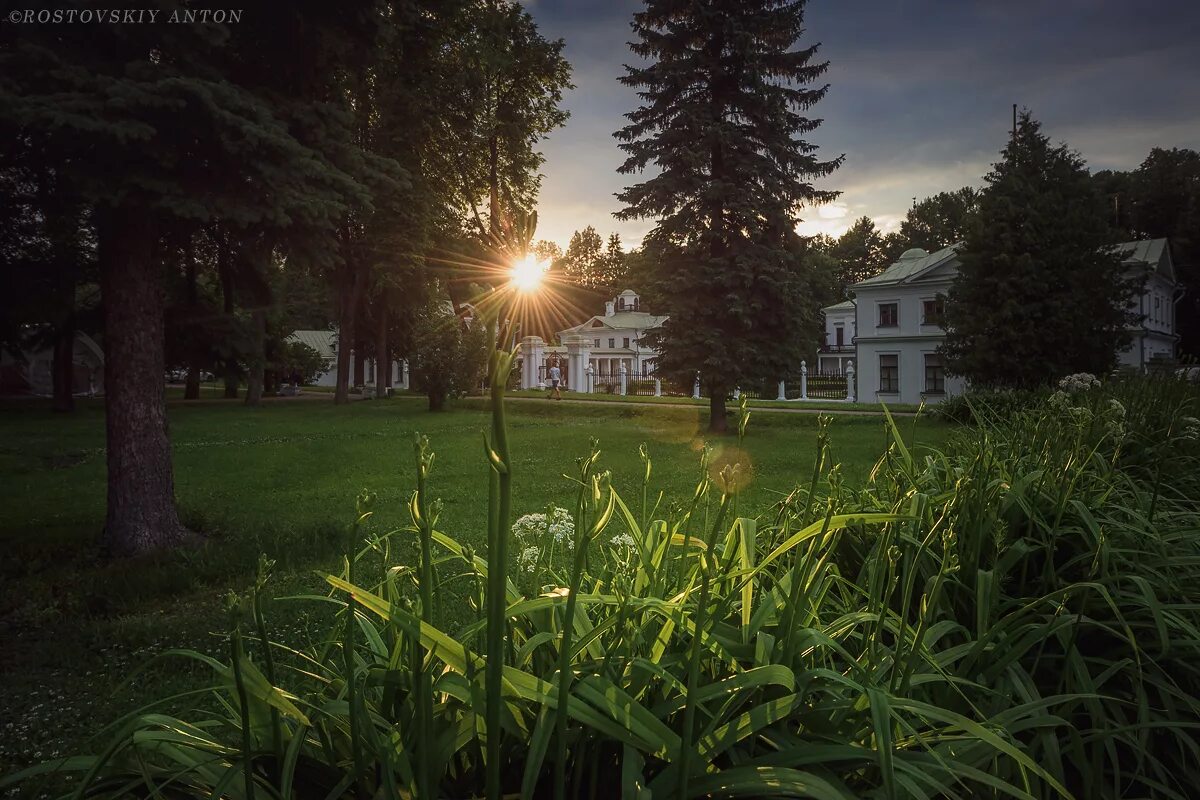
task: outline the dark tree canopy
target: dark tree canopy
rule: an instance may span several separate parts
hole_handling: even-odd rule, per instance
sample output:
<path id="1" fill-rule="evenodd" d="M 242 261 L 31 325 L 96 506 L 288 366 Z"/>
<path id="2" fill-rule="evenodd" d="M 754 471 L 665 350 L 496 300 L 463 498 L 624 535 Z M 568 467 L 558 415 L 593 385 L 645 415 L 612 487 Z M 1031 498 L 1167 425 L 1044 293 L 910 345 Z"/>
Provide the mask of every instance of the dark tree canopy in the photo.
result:
<path id="1" fill-rule="evenodd" d="M 884 238 L 877 229 L 874 222 L 869 217 L 863 216 L 855 221 L 849 228 L 828 247 L 827 252 L 838 264 L 836 279 L 840 293 L 855 283 L 880 273 L 889 263 L 886 257 Z"/>
<path id="2" fill-rule="evenodd" d="M 653 167 L 658 172 L 620 193 L 622 219 L 651 218 L 657 221 L 644 246 L 653 253 L 652 292 L 669 322 L 646 339 L 661 350 L 660 369 L 680 377 L 700 372 L 712 398 L 712 429 L 725 429 L 725 396 L 735 387 L 779 375 L 799 360 L 819 326 L 809 272 L 802 261 L 803 244 L 794 232 L 799 208 L 833 200 L 835 193 L 815 189 L 812 180 L 829 175 L 841 161 L 818 159 L 815 146 L 801 138 L 816 129 L 821 121 L 806 114 L 828 91 L 817 83 L 829 64 L 816 60 L 817 45 L 797 47 L 804 33 L 802 0 L 721 0 L 700 4 L 678 0 L 651 0 L 634 18 L 633 52 L 648 63 L 627 68 L 621 82 L 638 90 L 644 104 L 627 115 L 630 123 L 616 134 L 628 156 L 620 171 L 629 175 Z"/>
<path id="3" fill-rule="evenodd" d="M 1175 317 L 1181 352 L 1193 356 L 1200 355 L 1200 152 L 1189 149 L 1155 147 L 1136 170 L 1125 172 L 1102 171 L 1092 177 L 1107 201 L 1109 217 L 1125 239 L 1168 237 L 1182 295 L 1177 304 Z"/>
<path id="4" fill-rule="evenodd" d="M 907 213 L 899 228 L 899 238 L 905 243 L 905 248 L 921 248 L 931 253 L 964 240 L 979 203 L 979 191 L 970 186 L 955 191 L 941 192 L 916 203 Z"/>
<path id="5" fill-rule="evenodd" d="M 1104 200 L 1096 190 L 1079 155 L 1062 145 L 1054 146 L 1040 130 L 1040 124 L 1026 112 L 1021 115 L 1016 132 L 986 180 L 975 223 L 968 228 L 958 276 L 950 291 L 946 308 L 947 336 L 944 347 L 948 370 L 982 386 L 1031 387 L 1047 384 L 1066 374 L 1078 372 L 1105 373 L 1113 367 L 1118 349 L 1128 344 L 1128 327 L 1134 320 L 1127 306 L 1136 288 L 1128 280 L 1114 248 L 1115 238 L 1106 218 Z"/>

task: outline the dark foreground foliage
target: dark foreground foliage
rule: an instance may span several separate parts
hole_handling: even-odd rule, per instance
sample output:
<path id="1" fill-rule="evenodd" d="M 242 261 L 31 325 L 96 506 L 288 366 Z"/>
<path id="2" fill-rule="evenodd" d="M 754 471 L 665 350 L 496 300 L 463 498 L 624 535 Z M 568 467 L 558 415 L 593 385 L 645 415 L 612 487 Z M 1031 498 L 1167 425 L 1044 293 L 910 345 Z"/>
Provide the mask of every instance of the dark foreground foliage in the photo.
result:
<path id="1" fill-rule="evenodd" d="M 417 440 L 418 482 L 407 527 L 365 542 L 356 523 L 342 572 L 328 577 L 329 594 L 287 601 L 333 605 L 339 617 L 319 647 L 305 651 L 267 638 L 262 613 L 270 565 L 248 596 L 231 598 L 227 660 L 174 652 L 209 664 L 215 678 L 205 711 L 169 717 L 150 707 L 110 726 L 99 755 L 64 758 L 5 780 L 67 789 L 85 784 L 90 796 L 253 797 L 469 797 L 476 796 L 585 797 L 1187 797 L 1200 782 L 1200 477 L 1195 394 L 1174 381 L 1136 379 L 1100 386 L 1079 380 L 1027 409 L 1000 416 L 986 413 L 941 451 L 918 457 L 898 433 L 862 488 L 845 485 L 821 435 L 810 472 L 775 509 L 753 518 L 738 504 L 739 466 L 701 462 L 696 492 L 673 501 L 658 498 L 649 454 L 639 497 L 618 497 L 596 448 L 579 459 L 575 495 L 544 515 L 517 520 L 509 562 L 495 561 L 496 537 L 511 535 L 502 507 L 507 466 L 501 402 L 490 442 L 492 523 L 489 553 L 481 556 L 438 527 L 437 472 L 428 442 Z M 431 623 L 440 590 L 457 582 L 469 586 L 469 621 L 452 631 Z M 424 555 L 416 565 L 397 564 L 392 554 L 403 540 L 418 542 Z M 372 513 L 364 496 L 359 523 Z"/>

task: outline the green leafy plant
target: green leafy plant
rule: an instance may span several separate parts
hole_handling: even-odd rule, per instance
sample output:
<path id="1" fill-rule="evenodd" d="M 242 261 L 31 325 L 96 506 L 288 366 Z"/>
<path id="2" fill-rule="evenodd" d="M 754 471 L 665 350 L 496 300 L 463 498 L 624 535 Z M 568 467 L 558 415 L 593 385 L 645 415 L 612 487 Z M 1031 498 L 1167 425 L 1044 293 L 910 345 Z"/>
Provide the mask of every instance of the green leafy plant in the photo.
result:
<path id="1" fill-rule="evenodd" d="M 5 779 L 0 786 L 73 774 L 83 796 L 264 797 L 625 797 L 1185 797 L 1200 778 L 1197 586 L 1200 582 L 1196 401 L 1171 386 L 1100 386 L 967 429 L 942 452 L 912 448 L 887 416 L 890 444 L 864 487 L 847 487 L 831 459 L 834 419 L 822 417 L 811 473 L 769 512 L 754 518 L 739 506 L 740 467 L 701 451 L 699 479 L 692 497 L 665 503 L 653 493 L 652 455 L 643 447 L 639 502 L 629 504 L 613 486 L 594 442 L 574 474 L 571 560 L 525 594 L 508 575 L 513 463 L 505 430 L 502 389 L 512 352 L 492 356 L 492 424 L 485 448 L 489 474 L 489 551 L 481 557 L 439 527 L 433 452 L 425 439 L 416 439 L 417 480 L 408 527 L 368 537 L 372 497 L 362 496 L 341 573 L 326 576 L 330 593 L 290 600 L 328 604 L 340 615 L 321 647 L 304 651 L 268 639 L 261 611 L 270 568 L 264 564 L 250 600 L 230 599 L 229 664 L 194 653 L 170 653 L 206 663 L 216 677 L 208 710 L 173 717 L 148 708 L 110 727 L 100 755 L 51 762 Z M 1128 461 L 1130 442 L 1155 440 L 1162 426 L 1181 435 L 1157 444 L 1166 472 Z M 451 628 L 433 606 L 458 583 L 467 585 L 468 613 Z M 1145 394 L 1153 413 L 1117 412 L 1117 393 Z M 412 567 L 393 556 L 392 543 L 416 543 L 420 556 Z M 738 438 L 746 436 L 751 411 L 740 404 Z"/>

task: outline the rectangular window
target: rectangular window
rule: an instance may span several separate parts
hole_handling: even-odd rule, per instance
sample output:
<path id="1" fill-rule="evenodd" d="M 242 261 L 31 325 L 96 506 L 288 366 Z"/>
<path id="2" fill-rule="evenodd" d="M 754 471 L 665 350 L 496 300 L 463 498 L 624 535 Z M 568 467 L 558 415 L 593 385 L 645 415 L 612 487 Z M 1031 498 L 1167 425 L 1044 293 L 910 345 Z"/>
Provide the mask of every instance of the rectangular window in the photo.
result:
<path id="1" fill-rule="evenodd" d="M 630 348 L 630 338 L 628 337 L 624 337 L 623 340 L 623 346 L 626 350 Z"/>
<path id="2" fill-rule="evenodd" d="M 944 301 L 940 298 L 922 301 L 922 312 L 923 310 L 922 324 L 929 325 L 941 325 L 944 317 Z"/>
<path id="3" fill-rule="evenodd" d="M 879 392 L 884 393 L 897 393 L 899 390 L 898 377 L 898 354 L 879 355 Z"/>
<path id="4" fill-rule="evenodd" d="M 609 338 L 608 341 L 608 348 L 611 349 L 615 349 L 615 338 Z"/>
<path id="5" fill-rule="evenodd" d="M 601 340 L 598 338 L 594 340 L 594 347 L 598 349 L 601 345 Z"/>
<path id="6" fill-rule="evenodd" d="M 835 328 L 836 340 L 836 345 L 840 347 L 844 345 L 844 326 L 838 326 Z"/>
<path id="7" fill-rule="evenodd" d="M 881 303 L 879 306 L 879 327 L 896 327 L 898 324 L 898 303 Z"/>
<path id="8" fill-rule="evenodd" d="M 925 375 L 924 384 L 926 393 L 944 394 L 945 390 L 945 375 L 941 357 L 935 353 L 926 353 L 924 357 L 924 365 Z"/>

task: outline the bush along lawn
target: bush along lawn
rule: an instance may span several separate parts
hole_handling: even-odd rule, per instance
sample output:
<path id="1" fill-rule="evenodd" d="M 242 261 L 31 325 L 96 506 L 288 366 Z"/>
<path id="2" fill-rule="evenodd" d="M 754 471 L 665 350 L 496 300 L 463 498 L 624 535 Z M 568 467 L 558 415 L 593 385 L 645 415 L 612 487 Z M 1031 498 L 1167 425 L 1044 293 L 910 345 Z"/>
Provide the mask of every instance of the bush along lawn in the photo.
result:
<path id="1" fill-rule="evenodd" d="M 484 452 L 491 465 L 487 550 L 479 553 L 439 526 L 437 442 L 415 440 L 416 485 L 408 505 L 411 523 L 383 536 L 362 537 L 374 501 L 364 494 L 345 539 L 346 559 L 325 595 L 278 600 L 330 607 L 337 615 L 315 648 L 269 638 L 262 612 L 271 590 L 269 563 L 248 593 L 229 597 L 226 657 L 179 651 L 161 657 L 197 660 L 213 672 L 212 685 L 194 711 L 171 717 L 151 706 L 111 725 L 97 754 L 47 762 L 3 781 L 112 797 L 572 797 L 1189 797 L 1200 783 L 1200 477 L 1195 394 L 1173 381 L 1134 380 L 1102 386 L 1074 379 L 1043 403 L 998 414 L 976 411 L 977 424 L 931 455 L 915 457 L 897 431 L 863 487 L 849 487 L 829 464 L 828 421 L 823 424 L 812 469 L 766 519 L 742 516 L 738 463 L 716 464 L 701 452 L 695 492 L 667 499 L 654 493 L 654 464 L 642 453 L 639 490 L 619 496 L 596 446 L 579 453 L 574 493 L 543 512 L 510 521 L 512 481 L 502 390 L 512 354 L 494 354 L 493 422 Z M 470 612 L 458 628 L 439 627 L 439 600 L 461 585 Z M 395 548 L 417 543 L 416 564 L 396 563 Z M 752 413 L 742 405 L 739 436 Z"/>

